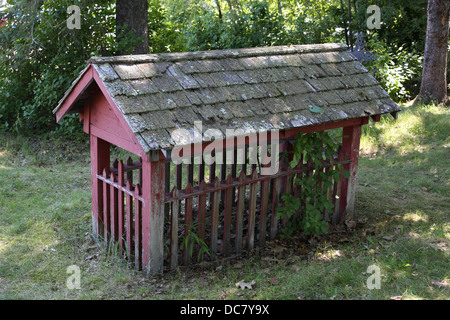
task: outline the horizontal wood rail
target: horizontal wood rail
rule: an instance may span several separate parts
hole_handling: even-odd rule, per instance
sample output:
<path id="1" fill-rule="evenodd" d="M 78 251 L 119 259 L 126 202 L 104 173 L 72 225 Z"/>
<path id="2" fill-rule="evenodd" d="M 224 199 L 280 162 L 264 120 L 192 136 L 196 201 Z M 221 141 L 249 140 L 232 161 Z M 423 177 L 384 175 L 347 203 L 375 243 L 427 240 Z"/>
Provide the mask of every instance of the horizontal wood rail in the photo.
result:
<path id="1" fill-rule="evenodd" d="M 305 171 L 314 170 L 316 166 L 311 166 L 306 164 L 294 169 L 289 169 L 286 171 L 281 171 L 277 174 L 264 176 L 260 175 L 255 178 L 252 178 L 253 174 L 247 175 L 242 180 L 238 177 L 232 179 L 230 183 L 225 183 L 225 181 L 220 181 L 219 186 L 215 186 L 215 182 L 205 183 L 205 189 L 198 186 L 192 187 L 192 192 L 186 192 L 186 190 L 176 190 L 178 191 L 175 196 L 173 191 L 165 193 L 165 197 L 164 201 L 165 203 L 203 195 L 232 188 L 248 185 L 254 183 L 266 181 L 282 177 L 290 176 L 305 172 Z M 325 168 L 340 164 L 348 164 L 352 162 L 351 160 L 345 160 L 341 161 L 335 161 L 332 166 L 329 161 L 323 161 L 323 168 Z"/>
<path id="2" fill-rule="evenodd" d="M 140 201 L 144 201 L 144 198 L 132 190 L 130 190 L 123 186 L 119 184 L 118 183 L 106 178 L 101 175 L 97 175 L 97 179 L 98 179 L 112 186 L 135 198 Z M 132 185 L 131 187 L 133 189 L 134 189 Z"/>

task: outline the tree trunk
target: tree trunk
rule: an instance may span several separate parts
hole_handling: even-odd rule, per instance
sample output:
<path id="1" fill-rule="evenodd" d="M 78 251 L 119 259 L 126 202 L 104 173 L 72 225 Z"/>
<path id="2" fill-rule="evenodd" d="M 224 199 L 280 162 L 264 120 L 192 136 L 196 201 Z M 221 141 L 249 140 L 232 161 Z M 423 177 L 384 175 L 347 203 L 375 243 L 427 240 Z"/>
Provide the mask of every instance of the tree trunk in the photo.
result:
<path id="1" fill-rule="evenodd" d="M 116 0 L 116 13 L 117 43 L 127 40 L 125 35 L 131 31 L 134 35 L 135 39 L 142 39 L 134 47 L 131 53 L 134 54 L 145 54 L 149 53 L 148 24 L 148 0 L 135 0 L 131 1 L 127 0 Z M 120 27 L 125 27 L 124 31 L 122 35 L 120 35 Z M 119 54 L 123 54 L 123 52 L 119 52 Z"/>
<path id="2" fill-rule="evenodd" d="M 419 94 L 414 101 L 420 101 L 424 103 L 436 102 L 444 104 L 448 102 L 447 89 L 447 81 L 446 77 L 448 54 L 447 50 L 449 30 L 449 20 L 450 0 L 428 0 L 427 27 L 426 39 L 423 64 L 422 80 Z"/>
<path id="3" fill-rule="evenodd" d="M 219 19 L 222 24 L 223 20 L 223 19 L 221 7 L 219 0 L 215 0 L 216 5 L 218 10 L 219 15 Z"/>

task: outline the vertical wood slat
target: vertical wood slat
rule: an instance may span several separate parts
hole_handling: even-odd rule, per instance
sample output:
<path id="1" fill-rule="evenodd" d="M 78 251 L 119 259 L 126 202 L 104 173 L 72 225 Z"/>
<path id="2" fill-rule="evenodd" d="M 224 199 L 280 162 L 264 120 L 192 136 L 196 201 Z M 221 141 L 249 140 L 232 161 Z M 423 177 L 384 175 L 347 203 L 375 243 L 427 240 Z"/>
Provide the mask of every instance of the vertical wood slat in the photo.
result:
<path id="1" fill-rule="evenodd" d="M 180 208 L 180 200 L 176 200 L 172 202 L 171 223 L 170 230 L 170 264 L 171 268 L 176 268 L 178 265 L 178 220 Z M 175 187 L 172 192 L 172 196 L 176 199 L 179 195 L 179 190 Z"/>
<path id="2" fill-rule="evenodd" d="M 171 181 L 170 168 L 171 163 L 170 161 L 166 161 L 165 164 L 165 187 L 164 189 L 166 193 L 170 192 L 170 185 Z M 164 207 L 164 211 L 166 216 L 168 216 L 170 211 L 170 203 L 166 203 Z M 140 185 L 142 185 L 141 183 Z"/>
<path id="3" fill-rule="evenodd" d="M 250 190 L 249 213 L 248 221 L 247 244 L 247 248 L 249 251 L 253 250 L 254 246 L 255 230 L 256 210 L 257 190 L 258 182 L 252 182 L 250 185 Z M 257 177 L 257 173 L 256 168 L 252 170 L 251 180 L 254 181 Z"/>
<path id="4" fill-rule="evenodd" d="M 236 240 L 235 244 L 236 252 L 237 254 L 241 253 L 243 240 L 243 221 L 245 202 L 245 195 L 246 185 L 239 185 L 237 193 L 237 199 L 236 222 L 236 236 L 235 240 Z M 243 183 L 246 177 L 246 172 L 243 168 L 239 176 L 239 183 Z"/>
<path id="5" fill-rule="evenodd" d="M 349 172 L 350 176 L 349 178 L 341 177 L 342 183 L 341 187 L 340 208 L 340 218 L 342 219 L 345 214 L 353 215 L 355 198 L 356 184 L 356 179 L 358 164 L 361 130 L 361 124 L 348 127 L 344 127 L 343 132 L 341 156 L 342 160 L 350 160 L 350 162 L 343 165 L 343 169 Z"/>
<path id="6" fill-rule="evenodd" d="M 94 236 L 97 240 L 104 235 L 103 214 L 103 182 L 97 178 L 97 175 L 102 175 L 105 167 L 109 166 L 110 162 L 110 143 L 103 140 L 91 134 L 90 139 L 91 165 L 91 190 L 92 206 L 91 204 L 92 212 L 92 229 Z"/>
<path id="7" fill-rule="evenodd" d="M 223 241 L 223 248 L 222 252 L 225 257 L 229 254 L 231 248 L 230 239 L 230 235 L 231 221 L 233 194 L 234 188 L 231 187 L 233 181 L 231 173 L 226 179 L 225 184 L 229 187 L 225 190 L 224 209 L 224 218 Z"/>
<path id="8" fill-rule="evenodd" d="M 139 172 L 138 170 L 139 178 L 139 184 L 141 187 L 142 190 L 143 181 L 142 170 L 142 159 L 140 156 L 139 160 L 140 164 Z"/>
<path id="9" fill-rule="evenodd" d="M 132 215 L 133 197 L 127 193 L 126 198 L 126 243 L 128 259 L 130 260 L 133 254 L 133 220 Z M 132 182 L 128 179 L 126 183 L 126 188 L 127 190 L 131 190 L 132 186 Z"/>
<path id="10" fill-rule="evenodd" d="M 198 169 L 199 169 L 198 174 L 198 179 L 199 185 L 203 180 L 204 182 L 205 176 L 205 167 L 204 158 L 203 160 L 201 155 L 200 157 L 200 161 Z"/>
<path id="11" fill-rule="evenodd" d="M 109 219 L 110 209 L 110 197 L 109 186 L 110 185 L 105 182 L 103 182 L 103 215 L 104 235 L 104 239 L 106 247 L 108 247 L 108 243 L 110 235 L 110 223 Z M 109 177 L 109 167 L 105 167 L 103 171 L 103 177 L 106 179 L 110 178 Z"/>
<path id="12" fill-rule="evenodd" d="M 236 146 L 233 149 L 233 162 L 231 166 L 231 175 L 233 179 L 236 178 L 237 170 L 237 163 L 238 157 L 237 152 L 238 150 Z M 231 199 L 232 204 L 234 204 L 236 195 L 235 188 L 232 188 L 232 201 Z"/>
<path id="13" fill-rule="evenodd" d="M 274 179 L 273 188 L 272 209 L 272 218 L 270 232 L 270 238 L 273 239 L 276 237 L 278 230 L 278 210 L 280 198 L 281 186 L 282 179 L 283 178 L 279 177 Z"/>
<path id="14" fill-rule="evenodd" d="M 124 193 L 120 188 L 118 191 L 118 233 L 119 249 L 119 253 L 121 257 L 123 255 L 123 251 L 125 244 L 124 240 L 125 232 L 125 226 L 124 203 Z M 124 164 L 122 160 L 120 160 L 118 164 L 118 183 L 120 186 L 124 186 Z"/>
<path id="15" fill-rule="evenodd" d="M 215 170 L 216 172 L 216 161 L 210 161 L 209 169 L 209 183 L 213 183 L 214 180 L 216 176 Z M 211 152 L 211 157 L 215 159 L 215 150 L 214 148 Z M 211 204 L 213 201 L 213 193 L 210 193 L 210 198 L 209 200 Z"/>
<path id="16" fill-rule="evenodd" d="M 205 239 L 206 217 L 206 206 L 207 194 L 203 194 L 199 196 L 198 205 L 198 236 L 203 242 Z M 203 179 L 200 183 L 199 188 L 200 191 L 204 191 L 207 189 L 206 184 L 204 180 Z"/>
<path id="17" fill-rule="evenodd" d="M 260 221 L 260 225 L 259 244 L 262 248 L 265 244 L 267 225 L 267 220 L 268 202 L 270 190 L 269 191 L 270 180 L 265 180 L 261 182 L 262 186 L 261 193 L 261 204 Z"/>
<path id="18" fill-rule="evenodd" d="M 194 253 L 189 251 L 191 246 L 192 239 L 190 237 L 190 232 L 192 232 L 192 221 L 193 201 L 193 197 L 189 197 L 185 199 L 184 231 L 184 235 L 185 239 L 184 238 L 183 253 L 183 264 L 188 265 L 191 260 L 191 255 Z M 190 182 L 189 181 L 185 190 L 186 194 L 191 194 L 193 190 Z"/>
<path id="19" fill-rule="evenodd" d="M 342 176 L 337 183 L 336 181 L 334 184 L 334 188 L 333 192 L 334 196 L 333 198 L 334 206 L 334 210 L 332 218 L 332 222 L 333 224 L 337 224 L 339 222 L 340 216 L 340 203 L 342 180 Z"/>
<path id="20" fill-rule="evenodd" d="M 286 194 L 292 194 L 292 188 L 293 176 L 294 175 L 290 174 L 286 176 L 284 188 Z M 281 222 L 283 227 L 287 225 L 288 220 L 287 218 L 283 218 Z M 292 169 L 289 164 L 286 171 L 291 172 L 292 170 Z"/>
<path id="21" fill-rule="evenodd" d="M 211 227 L 210 246 L 210 250 L 212 254 L 213 254 L 212 259 L 216 258 L 217 249 L 218 233 L 219 209 L 220 199 L 220 191 L 217 191 L 212 193 L 212 204 L 211 209 L 212 207 L 211 220 Z M 219 178 L 217 176 L 213 182 L 214 188 L 219 188 L 220 184 Z"/>
<path id="22" fill-rule="evenodd" d="M 243 157 L 243 161 L 244 159 L 241 169 L 247 176 L 247 171 L 248 157 L 249 145 L 247 144 L 245 144 L 243 152 L 244 152 Z"/>
<path id="23" fill-rule="evenodd" d="M 161 151 L 151 151 L 149 155 L 143 159 L 142 166 L 143 176 L 147 178 L 142 187 L 142 196 L 143 200 L 142 217 L 142 268 L 145 275 L 152 275 L 163 271 L 164 257 L 164 196 L 165 166 L 164 168 L 165 156 Z"/>
<path id="24" fill-rule="evenodd" d="M 179 190 L 183 189 L 182 188 L 182 174 L 183 164 L 181 163 L 176 165 L 176 188 Z"/>
<path id="25" fill-rule="evenodd" d="M 227 153 L 226 148 L 223 148 L 222 151 L 222 162 L 220 170 L 220 179 L 221 181 L 225 181 L 226 180 L 227 166 L 227 161 L 226 156 L 227 158 Z M 222 190 L 221 193 L 220 200 L 222 205 L 225 199 L 225 190 Z"/>
<path id="26" fill-rule="evenodd" d="M 130 180 L 132 184 L 133 182 L 133 172 L 131 169 L 129 172 L 128 170 L 126 174 L 127 176 L 127 181 Z M 133 161 L 131 157 L 132 156 L 128 156 L 126 159 L 126 164 L 129 166 L 133 165 Z"/>
<path id="27" fill-rule="evenodd" d="M 188 177 L 187 182 L 191 184 L 192 186 L 194 183 L 194 157 L 192 154 L 190 158 L 190 162 L 191 163 L 187 164 L 187 171 Z"/>
<path id="28" fill-rule="evenodd" d="M 111 240 L 115 243 L 111 243 L 111 245 L 115 245 L 115 244 L 118 239 L 118 189 L 112 186 L 110 186 L 110 220 Z M 111 172 L 111 181 L 115 183 L 117 182 L 116 174 L 112 173 Z"/>
<path id="29" fill-rule="evenodd" d="M 134 248 L 135 264 L 135 268 L 139 270 L 142 264 L 142 203 L 136 197 L 134 200 L 134 223 L 135 221 L 134 228 Z M 135 188 L 135 193 L 140 196 L 142 195 L 140 184 L 137 184 Z"/>

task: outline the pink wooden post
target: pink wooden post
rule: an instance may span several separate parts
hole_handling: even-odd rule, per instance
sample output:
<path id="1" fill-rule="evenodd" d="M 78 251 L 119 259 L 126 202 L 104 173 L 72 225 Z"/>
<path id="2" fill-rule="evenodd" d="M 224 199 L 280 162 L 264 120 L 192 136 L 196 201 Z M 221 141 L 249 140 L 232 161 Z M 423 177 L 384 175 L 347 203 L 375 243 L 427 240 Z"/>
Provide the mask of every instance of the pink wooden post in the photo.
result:
<path id="1" fill-rule="evenodd" d="M 145 275 L 150 275 L 162 272 L 163 268 L 163 252 L 164 244 L 163 240 L 164 230 L 164 206 L 165 158 L 161 151 L 151 151 L 150 154 L 142 159 L 142 175 L 144 180 L 142 187 L 142 196 L 144 200 L 142 208 L 142 261 L 143 271 Z"/>
<path id="2" fill-rule="evenodd" d="M 361 125 L 355 125 L 351 126 L 343 127 L 343 135 L 342 144 L 341 159 L 347 160 L 351 160 L 351 162 L 343 166 L 343 169 L 348 171 L 350 174 L 349 178 L 342 177 L 342 184 L 340 198 L 340 216 L 341 220 L 345 213 L 346 214 L 353 215 L 355 198 L 356 182 L 356 176 L 357 172 L 361 130 Z"/>
<path id="3" fill-rule="evenodd" d="M 103 232 L 104 228 L 102 220 L 103 206 L 103 187 L 102 182 L 97 179 L 97 175 L 101 175 L 104 168 L 109 168 L 110 162 L 110 144 L 107 142 L 91 134 L 90 139 L 91 161 L 91 181 L 92 203 L 92 222 L 93 234 L 96 239 L 99 236 L 104 236 Z"/>

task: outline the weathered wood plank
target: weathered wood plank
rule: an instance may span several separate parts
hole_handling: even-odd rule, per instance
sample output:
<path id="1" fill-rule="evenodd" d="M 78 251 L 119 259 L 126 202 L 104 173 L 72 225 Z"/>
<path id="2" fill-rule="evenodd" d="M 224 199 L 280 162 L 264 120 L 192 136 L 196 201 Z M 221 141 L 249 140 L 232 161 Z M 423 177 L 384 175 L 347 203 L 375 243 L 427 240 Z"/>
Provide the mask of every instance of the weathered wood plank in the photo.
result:
<path id="1" fill-rule="evenodd" d="M 102 175 L 103 169 L 110 166 L 110 144 L 107 142 L 95 136 L 91 135 L 90 138 L 91 164 L 91 191 L 92 213 L 92 228 L 94 236 L 98 241 L 98 236 L 103 237 L 104 233 L 103 217 L 103 183 L 96 177 Z"/>
<path id="2" fill-rule="evenodd" d="M 245 195 L 246 185 L 241 184 L 238 188 L 237 199 L 236 222 L 236 230 L 235 249 L 237 254 L 241 253 L 243 246 L 243 221 L 245 205 Z M 244 182 L 246 175 L 246 171 L 242 170 L 239 176 L 239 182 L 242 183 Z"/>
<path id="3" fill-rule="evenodd" d="M 103 184 L 103 217 L 104 235 L 104 239 L 105 245 L 108 249 L 108 243 L 110 235 L 110 217 L 109 219 L 110 211 L 110 197 L 109 186 L 110 185 L 105 182 Z M 109 167 L 105 167 L 103 171 L 103 176 L 105 179 L 109 179 Z"/>
<path id="4" fill-rule="evenodd" d="M 261 197 L 261 201 L 260 222 L 260 226 L 259 243 L 260 247 L 264 247 L 266 238 L 267 222 L 268 201 L 269 197 L 269 188 L 270 180 L 266 180 L 261 183 L 262 184 Z"/>
<path id="5" fill-rule="evenodd" d="M 132 184 L 133 182 L 133 171 L 128 171 L 126 172 L 127 180 L 131 181 Z M 133 161 L 131 157 L 132 156 L 128 156 L 126 159 L 126 165 L 129 166 L 133 165 Z"/>
<path id="6" fill-rule="evenodd" d="M 125 223 L 124 200 L 124 192 L 120 187 L 118 190 L 118 233 L 119 249 L 119 253 L 122 257 L 125 244 Z M 124 186 L 124 164 L 121 159 L 118 164 L 118 183 L 120 186 Z"/>
<path id="7" fill-rule="evenodd" d="M 343 169 L 348 171 L 350 174 L 350 178 L 341 177 L 342 181 L 340 203 L 340 218 L 343 218 L 344 214 L 353 215 L 354 210 L 354 206 L 356 186 L 356 179 L 358 164 L 361 130 L 361 125 L 353 125 L 355 126 L 344 127 L 343 131 L 342 148 L 341 155 L 342 159 L 349 160 L 352 162 L 343 165 Z"/>
<path id="8" fill-rule="evenodd" d="M 277 210 L 278 210 L 280 200 L 281 184 L 282 177 L 278 177 L 274 179 L 273 188 L 272 209 L 272 215 L 270 231 L 270 238 L 273 239 L 276 237 L 278 230 L 278 214 Z"/>
<path id="9" fill-rule="evenodd" d="M 201 240 L 205 241 L 206 216 L 206 211 L 207 207 L 206 206 L 207 194 L 203 194 L 199 196 L 198 207 L 198 236 Z M 200 183 L 199 188 L 200 191 L 204 191 L 207 190 L 206 184 L 204 180 L 203 179 Z"/>
<path id="10" fill-rule="evenodd" d="M 247 249 L 250 251 L 254 249 L 255 232 L 256 214 L 257 192 L 258 182 L 254 182 L 250 184 L 250 190 L 249 213 L 248 221 L 247 244 Z M 251 178 L 253 180 L 257 178 L 257 173 L 255 168 L 252 173 Z"/>
<path id="11" fill-rule="evenodd" d="M 219 208 L 220 202 L 220 191 L 216 191 L 215 193 L 214 191 L 212 198 L 212 202 L 211 225 L 210 248 L 212 255 L 212 259 L 215 259 L 217 255 L 218 235 Z M 216 177 L 213 183 L 215 188 L 219 188 L 220 182 L 218 177 Z"/>
<path id="12" fill-rule="evenodd" d="M 178 265 L 178 219 L 180 211 L 180 201 L 173 201 L 172 204 L 171 220 L 170 237 L 170 264 L 171 268 L 176 268 Z M 173 188 L 173 196 L 176 197 L 180 194 L 177 188 Z"/>
<path id="13" fill-rule="evenodd" d="M 118 189 L 111 186 L 110 187 L 110 218 L 111 228 L 110 226 L 111 232 L 111 240 L 115 243 L 111 243 L 111 245 L 115 245 L 115 244 L 118 239 Z M 111 179 L 113 182 L 117 182 L 116 174 L 112 173 L 111 174 Z"/>
<path id="14" fill-rule="evenodd" d="M 233 179 L 231 173 L 227 178 L 225 182 L 226 185 L 229 186 L 225 191 L 224 208 L 224 218 L 223 241 L 223 247 L 222 252 L 224 257 L 230 253 L 231 248 L 230 237 L 231 219 L 233 199 L 233 193 L 234 189 L 231 186 Z"/>
<path id="15" fill-rule="evenodd" d="M 192 231 L 192 222 L 193 200 L 192 196 L 185 199 L 185 204 L 184 227 L 184 234 L 183 257 L 183 265 L 187 265 L 191 262 L 191 257 L 193 254 L 190 249 L 191 249 L 192 240 L 190 234 Z M 185 192 L 188 194 L 192 193 L 192 183 L 188 182 Z"/>
<path id="16" fill-rule="evenodd" d="M 143 243 L 142 258 L 143 270 L 145 275 L 153 275 L 157 273 L 162 272 L 164 259 L 164 204 L 165 158 L 162 152 L 158 151 L 143 160 L 142 168 L 145 179 L 142 189 L 142 195 L 144 199 L 142 214 Z M 152 161 L 149 159 L 155 159 Z"/>
<path id="17" fill-rule="evenodd" d="M 133 209 L 132 210 L 133 204 L 133 198 L 130 194 L 126 194 L 126 201 L 125 205 L 126 209 L 126 219 L 125 217 L 126 223 L 126 241 L 127 255 L 130 262 L 132 257 L 134 253 L 133 240 L 133 219 L 132 215 Z M 132 186 L 132 184 L 131 180 L 127 180 L 126 185 L 126 189 L 131 190 Z"/>
<path id="18" fill-rule="evenodd" d="M 135 264 L 135 268 L 139 270 L 142 265 L 142 204 L 139 200 L 135 198 L 134 201 L 134 250 Z M 135 192 L 139 195 L 142 195 L 141 188 L 138 183 L 135 188 Z"/>

